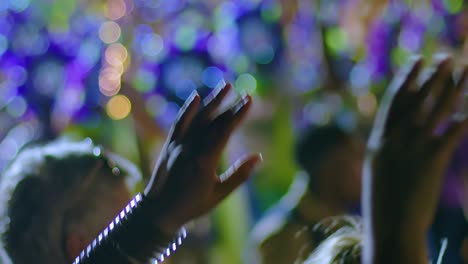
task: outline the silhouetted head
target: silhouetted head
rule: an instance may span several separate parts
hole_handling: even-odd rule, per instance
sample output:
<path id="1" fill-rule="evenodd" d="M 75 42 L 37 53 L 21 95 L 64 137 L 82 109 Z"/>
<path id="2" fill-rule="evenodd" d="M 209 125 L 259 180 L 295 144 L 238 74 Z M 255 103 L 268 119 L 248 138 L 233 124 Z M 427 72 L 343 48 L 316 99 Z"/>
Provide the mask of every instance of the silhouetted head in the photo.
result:
<path id="1" fill-rule="evenodd" d="M 75 256 L 92 240 L 125 205 L 131 197 L 127 184 L 128 174 L 139 178 L 137 169 L 129 162 L 111 153 L 104 153 L 101 148 L 96 147 L 89 139 L 81 142 L 57 141 L 45 145 L 26 148 L 15 159 L 2 176 L 0 184 L 0 232 L 2 236 L 2 243 L 11 260 L 1 260 L 2 264 L 11 261 L 16 264 L 29 263 L 70 263 Z"/>
<path id="2" fill-rule="evenodd" d="M 365 146 L 362 140 L 357 136 L 342 129 L 336 125 L 329 125 L 320 127 L 311 127 L 305 130 L 299 138 L 296 144 L 295 155 L 298 164 L 310 176 L 310 190 L 314 192 L 325 192 L 332 193 L 345 202 L 358 203 L 360 199 L 361 187 L 361 172 Z"/>

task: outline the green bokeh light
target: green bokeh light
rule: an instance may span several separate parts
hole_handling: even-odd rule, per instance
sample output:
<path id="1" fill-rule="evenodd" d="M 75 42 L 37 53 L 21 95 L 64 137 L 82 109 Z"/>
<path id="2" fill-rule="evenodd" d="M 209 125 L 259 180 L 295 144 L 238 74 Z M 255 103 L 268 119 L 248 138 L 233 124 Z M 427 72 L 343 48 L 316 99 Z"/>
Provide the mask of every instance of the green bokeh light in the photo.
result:
<path id="1" fill-rule="evenodd" d="M 444 0 L 443 2 L 445 7 L 448 12 L 452 14 L 456 14 L 456 13 L 460 12 L 463 6 L 463 0 Z"/>
<path id="2" fill-rule="evenodd" d="M 332 52 L 332 53 L 337 54 L 344 51 L 346 49 L 347 45 L 347 37 L 343 30 L 337 27 L 333 27 L 326 31 L 325 37 L 325 41 L 327 46 Z"/>
<path id="3" fill-rule="evenodd" d="M 145 70 L 142 70 L 138 71 L 135 77 L 132 82 L 134 88 L 139 91 L 142 92 L 147 92 L 151 90 L 155 87 L 157 82 L 157 78 L 154 73 Z"/>
<path id="4" fill-rule="evenodd" d="M 183 26 L 178 30 L 177 30 L 175 38 L 175 43 L 181 50 L 186 51 L 191 50 L 195 44 L 196 40 L 196 29 L 190 26 Z"/>
<path id="5" fill-rule="evenodd" d="M 278 20 L 281 18 L 282 12 L 281 6 L 277 3 L 262 9 L 261 11 L 261 15 L 264 21 L 273 22 Z"/>
<path id="6" fill-rule="evenodd" d="M 406 63 L 410 53 L 409 51 L 401 47 L 397 47 L 391 51 L 391 61 L 394 66 L 401 66 L 405 63 Z"/>
<path id="7" fill-rule="evenodd" d="M 245 73 L 239 76 L 235 82 L 235 86 L 237 90 L 241 91 L 245 91 L 250 94 L 253 94 L 255 91 L 257 87 L 257 81 L 251 74 Z"/>

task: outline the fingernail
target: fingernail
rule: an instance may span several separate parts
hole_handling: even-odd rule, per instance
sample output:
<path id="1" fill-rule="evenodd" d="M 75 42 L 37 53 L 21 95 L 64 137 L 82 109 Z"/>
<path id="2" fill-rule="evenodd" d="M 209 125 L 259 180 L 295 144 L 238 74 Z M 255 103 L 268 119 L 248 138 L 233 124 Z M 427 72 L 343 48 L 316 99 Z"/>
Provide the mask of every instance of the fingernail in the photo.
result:
<path id="1" fill-rule="evenodd" d="M 241 94 L 241 100 L 243 104 L 246 104 L 249 100 L 249 96 L 247 92 L 246 91 L 242 91 Z"/>
<path id="2" fill-rule="evenodd" d="M 239 111 L 249 102 L 249 98 L 247 94 L 243 95 L 242 96 L 238 101 L 232 108 L 233 113 L 237 113 Z"/>
<path id="3" fill-rule="evenodd" d="M 214 89 L 212 92 L 210 97 L 216 97 L 220 92 L 220 91 L 226 87 L 226 84 L 223 79 Z"/>
<path id="4" fill-rule="evenodd" d="M 234 114 L 238 112 L 244 105 L 245 104 L 241 102 L 243 101 L 240 101 L 236 103 L 231 109 Z"/>
<path id="5" fill-rule="evenodd" d="M 204 105 L 206 105 L 214 99 L 221 91 L 223 89 L 226 87 L 226 82 L 225 84 L 224 80 L 221 80 L 218 84 L 213 90 L 204 100 Z"/>
<path id="6" fill-rule="evenodd" d="M 422 60 L 422 56 L 419 54 L 414 54 L 410 56 L 409 61 L 413 66 L 415 64 Z"/>
<path id="7" fill-rule="evenodd" d="M 261 153 L 257 153 L 257 160 L 256 158 L 252 164 L 251 163 L 252 168 L 255 168 L 259 166 L 261 162 L 262 164 L 263 162 L 263 157 Z"/>
<path id="8" fill-rule="evenodd" d="M 215 90 L 220 90 L 226 86 L 226 83 L 224 79 L 223 79 L 216 85 Z"/>
<path id="9" fill-rule="evenodd" d="M 447 64 L 447 62 L 451 60 L 451 55 L 447 53 L 439 53 L 435 55 L 434 56 L 434 62 L 436 65 L 443 66 Z"/>
<path id="10" fill-rule="evenodd" d="M 186 100 L 186 102 L 192 102 L 194 99 L 198 94 L 197 90 L 193 90 L 189 96 Z"/>

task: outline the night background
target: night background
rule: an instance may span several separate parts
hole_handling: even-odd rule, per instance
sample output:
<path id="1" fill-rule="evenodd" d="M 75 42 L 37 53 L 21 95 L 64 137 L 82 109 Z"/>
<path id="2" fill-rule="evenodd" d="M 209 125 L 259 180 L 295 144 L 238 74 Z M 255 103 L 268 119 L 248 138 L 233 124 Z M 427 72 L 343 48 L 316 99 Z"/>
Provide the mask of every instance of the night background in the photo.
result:
<path id="1" fill-rule="evenodd" d="M 246 91 L 254 97 L 254 105 L 247 121 L 232 139 L 225 155 L 225 167 L 243 154 L 252 151 L 262 152 L 265 162 L 250 181 L 215 210 L 211 216 L 199 220 L 186 243 L 186 254 L 204 254 L 202 263 L 240 263 L 242 252 L 252 226 L 265 210 L 280 198 L 287 189 L 297 170 L 292 153 L 295 135 L 307 125 L 323 125 L 333 120 L 346 129 L 357 130 L 366 136 L 383 92 L 396 71 L 407 62 L 412 54 L 420 53 L 430 62 L 436 52 L 454 53 L 458 64 L 468 63 L 468 2 L 463 0 L 391 1 L 350 0 L 317 1 L 309 0 L 240 0 L 234 1 L 202 0 L 0 0 L 0 172 L 4 169 L 21 148 L 29 144 L 64 137 L 80 140 L 87 137 L 138 164 L 145 177 L 149 177 L 167 132 L 184 100 L 196 89 L 204 97 L 223 80 L 232 83 L 238 95 Z M 461 184 L 452 183 L 445 192 L 457 192 Z M 136 191 L 144 186 L 143 180 Z"/>

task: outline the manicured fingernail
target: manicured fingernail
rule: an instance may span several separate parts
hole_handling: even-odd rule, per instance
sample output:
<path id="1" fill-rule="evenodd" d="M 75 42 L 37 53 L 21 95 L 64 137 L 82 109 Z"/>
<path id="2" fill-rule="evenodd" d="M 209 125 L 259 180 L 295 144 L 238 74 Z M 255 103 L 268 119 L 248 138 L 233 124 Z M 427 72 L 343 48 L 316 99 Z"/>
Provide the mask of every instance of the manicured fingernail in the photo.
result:
<path id="1" fill-rule="evenodd" d="M 415 55 L 411 55 L 409 59 L 409 62 L 413 65 L 417 63 L 422 60 L 422 56 L 419 54 L 413 54 Z"/>
<path id="2" fill-rule="evenodd" d="M 215 97 L 217 97 L 220 92 L 227 86 L 224 80 L 221 80 L 216 86 L 213 90 L 204 100 L 204 105 L 206 105 L 210 103 Z"/>
<path id="3" fill-rule="evenodd" d="M 215 90 L 220 90 L 226 86 L 226 83 L 224 79 L 223 79 L 216 85 Z"/>
<path id="4" fill-rule="evenodd" d="M 240 94 L 241 100 L 245 105 L 249 100 L 249 95 L 244 89 L 243 92 L 242 90 Z"/>
<path id="5" fill-rule="evenodd" d="M 443 66 L 444 67 L 446 66 L 448 62 L 450 62 L 452 57 L 447 53 L 439 53 L 435 55 L 434 56 L 434 63 L 437 65 L 441 67 Z"/>
<path id="6" fill-rule="evenodd" d="M 194 99 L 198 94 L 197 90 L 193 90 L 192 92 L 186 100 L 188 102 L 192 102 Z"/>
<path id="7" fill-rule="evenodd" d="M 243 101 L 240 101 L 236 103 L 231 109 L 234 114 L 241 110 L 241 108 L 245 105 L 241 102 Z"/>
<path id="8" fill-rule="evenodd" d="M 259 164 L 263 162 L 263 157 L 261 153 L 257 153 L 256 159 L 251 163 L 251 166 L 254 168 L 259 166 Z"/>
<path id="9" fill-rule="evenodd" d="M 245 95 L 242 95 L 240 99 L 238 101 L 233 107 L 232 109 L 233 113 L 236 113 L 242 109 L 249 101 L 249 97 L 246 93 Z"/>
<path id="10" fill-rule="evenodd" d="M 214 97 L 213 98 L 217 96 L 220 92 L 220 91 L 226 87 L 226 84 L 223 79 L 213 90 L 210 97 Z"/>

